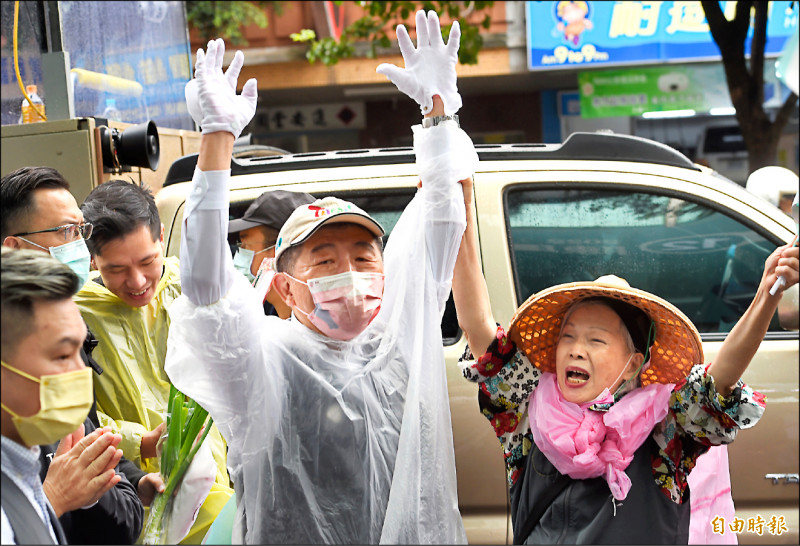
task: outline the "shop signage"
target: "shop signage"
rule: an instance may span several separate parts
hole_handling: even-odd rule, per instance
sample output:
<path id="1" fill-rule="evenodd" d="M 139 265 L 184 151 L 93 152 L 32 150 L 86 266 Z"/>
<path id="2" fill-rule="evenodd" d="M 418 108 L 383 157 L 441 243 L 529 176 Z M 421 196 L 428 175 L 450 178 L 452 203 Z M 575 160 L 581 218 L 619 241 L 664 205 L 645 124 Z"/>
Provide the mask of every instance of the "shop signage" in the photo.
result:
<path id="1" fill-rule="evenodd" d="M 693 110 L 698 113 L 705 113 L 717 108 L 731 108 L 732 104 L 722 65 L 718 63 L 693 65 L 665 65 L 654 67 L 638 67 L 627 69 L 580 72 L 578 76 L 580 99 L 580 115 L 585 118 L 628 116 L 638 116 L 646 112 L 678 110 Z M 775 74 L 775 60 L 769 60 L 765 65 L 765 107 L 779 106 L 788 92 L 787 88 L 779 83 Z"/>
<path id="2" fill-rule="evenodd" d="M 366 122 L 364 102 L 341 103 L 276 107 L 257 111 L 255 121 L 260 130 L 272 133 L 299 132 L 351 129 L 364 129 Z"/>
<path id="3" fill-rule="evenodd" d="M 556 69 L 600 65 L 615 66 L 635 64 L 656 64 L 669 61 L 707 60 L 720 60 L 719 50 L 710 33 L 700 1 L 562 1 L 558 2 L 528 1 L 526 5 L 528 64 L 530 70 Z M 779 54 L 798 23 L 798 9 L 789 1 L 770 1 L 765 54 L 772 56 Z M 727 18 L 732 19 L 736 8 L 736 1 L 722 1 L 721 6 Z M 750 39 L 746 43 L 748 55 Z"/>

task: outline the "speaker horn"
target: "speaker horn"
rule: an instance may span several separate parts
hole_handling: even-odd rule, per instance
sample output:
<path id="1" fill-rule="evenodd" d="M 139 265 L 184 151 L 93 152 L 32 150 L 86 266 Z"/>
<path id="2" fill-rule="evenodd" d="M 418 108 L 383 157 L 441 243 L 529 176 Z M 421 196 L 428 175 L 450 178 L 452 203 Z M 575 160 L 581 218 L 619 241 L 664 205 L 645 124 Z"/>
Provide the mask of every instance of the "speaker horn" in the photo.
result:
<path id="1" fill-rule="evenodd" d="M 114 172 L 129 171 L 131 166 L 146 167 L 154 171 L 158 168 L 160 156 L 160 144 L 156 125 L 151 119 L 150 121 L 133 126 L 121 131 L 115 128 L 109 128 L 105 126 L 100 127 L 100 137 L 104 168 L 108 172 Z"/>

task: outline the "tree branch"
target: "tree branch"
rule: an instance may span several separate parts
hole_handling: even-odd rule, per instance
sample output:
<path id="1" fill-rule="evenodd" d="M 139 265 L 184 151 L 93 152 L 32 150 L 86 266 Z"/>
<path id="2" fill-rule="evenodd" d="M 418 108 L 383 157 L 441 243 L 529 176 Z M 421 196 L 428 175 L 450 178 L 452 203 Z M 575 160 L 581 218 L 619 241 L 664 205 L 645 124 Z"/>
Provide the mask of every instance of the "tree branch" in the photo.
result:
<path id="1" fill-rule="evenodd" d="M 737 109 L 737 118 L 742 115 L 745 110 L 749 110 L 749 103 L 748 99 L 751 95 L 748 83 L 750 79 L 744 54 L 744 44 L 747 32 L 747 27 L 741 33 L 741 29 L 734 25 L 741 23 L 740 13 L 749 14 L 749 7 L 740 12 L 743 3 L 750 5 L 750 2 L 737 2 L 737 18 L 733 21 L 728 21 L 725 17 L 718 2 L 714 0 L 702 0 L 701 4 L 705 12 L 711 34 L 720 51 L 721 56 L 732 104 Z M 743 19 L 749 25 L 749 16 Z"/>
<path id="2" fill-rule="evenodd" d="M 750 25 L 750 15 L 753 5 L 753 0 L 748 1 L 738 1 L 736 5 L 736 10 L 734 20 L 732 23 L 732 30 L 737 36 L 741 36 L 743 42 L 746 38 Z"/>
<path id="3" fill-rule="evenodd" d="M 763 89 L 764 79 L 763 75 L 764 67 L 764 58 L 766 41 L 767 11 L 768 4 L 764 2 L 758 2 L 755 6 L 754 31 L 751 43 L 750 69 L 752 77 L 752 84 L 755 88 L 754 91 L 759 104 L 763 103 Z"/>
<path id="4" fill-rule="evenodd" d="M 773 125 L 773 130 L 780 134 L 788 122 L 792 114 L 797 107 L 798 95 L 793 92 L 791 92 L 777 113 Z"/>
<path id="5" fill-rule="evenodd" d="M 727 42 L 728 38 L 727 28 L 730 24 L 724 16 L 718 1 L 713 1 L 703 0 L 701 2 L 711 34 L 718 46 L 722 55 L 725 56 L 725 47 L 722 45 Z"/>

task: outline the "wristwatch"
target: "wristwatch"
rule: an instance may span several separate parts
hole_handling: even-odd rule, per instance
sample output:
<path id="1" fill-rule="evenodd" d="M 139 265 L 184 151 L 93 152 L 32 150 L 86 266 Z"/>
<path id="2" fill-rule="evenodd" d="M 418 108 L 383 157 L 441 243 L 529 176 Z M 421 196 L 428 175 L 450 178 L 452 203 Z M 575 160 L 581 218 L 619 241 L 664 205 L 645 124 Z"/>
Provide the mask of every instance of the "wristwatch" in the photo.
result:
<path id="1" fill-rule="evenodd" d="M 460 127 L 459 119 L 458 115 L 452 114 L 454 115 L 448 115 L 428 117 L 423 118 L 422 123 L 422 128 L 428 128 L 436 126 L 445 121 L 450 120 L 454 121 L 457 127 Z"/>

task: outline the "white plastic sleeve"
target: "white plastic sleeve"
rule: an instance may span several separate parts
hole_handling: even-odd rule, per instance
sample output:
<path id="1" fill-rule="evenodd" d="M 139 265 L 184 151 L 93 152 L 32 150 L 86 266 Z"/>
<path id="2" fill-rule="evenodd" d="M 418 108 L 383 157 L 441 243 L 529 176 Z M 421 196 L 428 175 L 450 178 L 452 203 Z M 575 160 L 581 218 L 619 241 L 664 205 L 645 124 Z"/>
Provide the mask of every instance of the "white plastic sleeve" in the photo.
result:
<path id="1" fill-rule="evenodd" d="M 478 165 L 478 157 L 471 140 L 465 132 L 451 122 L 446 122 L 427 129 L 414 125 L 414 144 L 419 175 L 421 180 L 426 222 L 425 233 L 428 258 L 434 277 L 438 284 L 437 298 L 440 303 L 440 312 L 444 312 L 444 305 L 450 292 L 453 270 L 460 242 L 466 226 L 466 217 L 462 187 L 458 181 L 471 177 Z"/>

